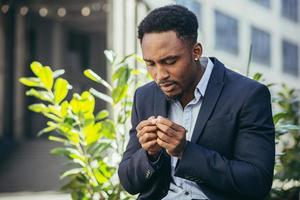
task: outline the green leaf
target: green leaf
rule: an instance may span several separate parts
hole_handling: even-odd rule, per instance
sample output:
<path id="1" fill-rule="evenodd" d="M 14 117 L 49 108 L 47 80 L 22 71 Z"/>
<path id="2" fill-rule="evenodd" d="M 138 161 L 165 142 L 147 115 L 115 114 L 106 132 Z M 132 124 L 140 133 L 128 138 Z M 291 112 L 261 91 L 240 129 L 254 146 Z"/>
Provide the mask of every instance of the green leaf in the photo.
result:
<path id="1" fill-rule="evenodd" d="M 114 104 L 116 104 L 121 100 L 127 95 L 128 87 L 128 85 L 123 85 L 125 86 L 120 86 L 116 88 L 112 91 L 112 96 Z"/>
<path id="2" fill-rule="evenodd" d="M 79 138 L 80 133 L 76 130 L 74 129 L 73 128 L 70 132 L 66 133 L 66 136 L 69 140 L 70 141 L 76 145 L 79 144 L 80 140 L 80 136 Z"/>
<path id="3" fill-rule="evenodd" d="M 104 154 L 101 154 L 109 148 L 112 148 L 111 143 L 110 144 L 109 139 L 106 143 L 103 142 L 99 143 L 94 143 L 92 148 L 88 149 L 89 152 L 92 156 L 92 158 L 100 158 L 98 157 L 102 158 L 100 157 Z"/>
<path id="4" fill-rule="evenodd" d="M 68 114 L 69 104 L 69 102 L 65 100 L 61 105 L 61 116 L 65 118 Z"/>
<path id="5" fill-rule="evenodd" d="M 134 75 L 140 75 L 141 73 L 141 71 L 137 69 L 133 69 L 132 71 L 131 69 L 131 74 Z"/>
<path id="6" fill-rule="evenodd" d="M 33 73 L 38 77 L 40 77 L 40 74 L 43 68 L 42 64 L 36 61 L 32 62 L 30 66 Z"/>
<path id="7" fill-rule="evenodd" d="M 19 81 L 23 84 L 30 87 L 42 87 L 41 83 L 39 79 L 34 77 L 27 77 L 29 78 L 22 77 L 24 78 L 20 78 Z"/>
<path id="8" fill-rule="evenodd" d="M 277 124 L 280 120 L 285 118 L 287 115 L 287 113 L 283 112 L 279 113 L 278 113 L 273 116 L 274 125 L 275 124 Z"/>
<path id="9" fill-rule="evenodd" d="M 67 148 L 59 147 L 58 147 L 53 149 L 49 152 L 53 155 L 62 156 L 67 156 L 71 153 Z"/>
<path id="10" fill-rule="evenodd" d="M 33 89 L 31 89 L 27 91 L 26 94 L 28 96 L 33 96 L 41 100 L 49 102 L 52 102 L 53 98 L 53 96 L 51 95 L 52 94 L 46 91 L 40 91 Z"/>
<path id="11" fill-rule="evenodd" d="M 47 90 L 50 91 L 52 89 L 53 83 L 53 75 L 52 71 L 50 67 L 46 66 L 47 67 L 44 67 L 40 73 L 40 76 L 39 77 L 41 81 Z"/>
<path id="12" fill-rule="evenodd" d="M 90 79 L 96 82 L 101 84 L 107 88 L 111 91 L 112 89 L 111 85 L 107 82 L 94 72 L 90 69 L 88 69 L 84 71 L 84 75 Z"/>
<path id="13" fill-rule="evenodd" d="M 253 77 L 253 79 L 257 81 L 261 80 L 262 77 L 262 73 L 255 73 Z"/>
<path id="14" fill-rule="evenodd" d="M 118 69 L 113 75 L 112 78 L 113 81 L 118 80 L 118 84 L 116 85 L 121 86 L 122 86 L 128 83 L 128 82 L 130 75 L 131 70 L 129 68 L 127 64 L 119 68 Z"/>
<path id="15" fill-rule="evenodd" d="M 95 99 L 93 95 L 89 92 L 88 91 L 84 91 L 81 95 L 81 100 L 82 98 L 81 104 L 82 110 L 84 113 L 88 113 L 92 114 L 94 110 L 95 104 Z M 86 115 L 85 117 L 87 117 Z"/>
<path id="16" fill-rule="evenodd" d="M 102 120 L 106 119 L 109 115 L 109 112 L 107 110 L 103 110 L 99 112 L 96 116 L 95 120 Z"/>
<path id="17" fill-rule="evenodd" d="M 57 105 L 58 104 L 67 96 L 68 92 L 68 83 L 65 79 L 61 78 L 58 78 L 55 83 L 54 90 L 54 101 Z"/>
<path id="18" fill-rule="evenodd" d="M 108 180 L 108 178 L 99 171 L 100 170 L 95 169 L 93 170 L 97 180 L 100 184 L 106 183 Z"/>
<path id="19" fill-rule="evenodd" d="M 102 124 L 102 129 L 100 130 L 101 134 L 103 134 L 106 138 L 111 139 L 115 139 L 115 136 L 116 132 L 114 124 L 112 120 L 104 120 L 106 121 L 98 122 Z"/>
<path id="20" fill-rule="evenodd" d="M 82 172 L 83 170 L 83 168 L 76 168 L 69 170 L 63 173 L 60 177 L 60 179 L 62 179 L 68 176 L 72 175 L 76 175 Z"/>
<path id="21" fill-rule="evenodd" d="M 65 73 L 65 70 L 64 69 L 60 69 L 53 72 L 53 78 L 56 78 L 60 76 Z"/>
<path id="22" fill-rule="evenodd" d="M 136 53 L 132 53 L 127 55 L 117 64 L 122 64 L 123 63 L 128 59 L 134 56 L 135 54 Z"/>
<path id="23" fill-rule="evenodd" d="M 42 134 L 50 132 L 56 129 L 56 127 L 52 126 L 48 126 L 50 127 L 47 127 L 38 132 L 37 136 L 40 137 Z"/>
<path id="24" fill-rule="evenodd" d="M 120 78 L 121 74 L 125 73 L 126 69 L 126 66 L 121 66 L 123 67 L 119 67 L 117 70 L 117 71 L 114 72 L 112 76 L 112 81 L 114 81 Z"/>
<path id="25" fill-rule="evenodd" d="M 51 141 L 59 142 L 63 143 L 67 143 L 69 142 L 65 139 L 60 137 L 53 136 L 49 136 L 48 139 Z"/>
<path id="26" fill-rule="evenodd" d="M 59 117 L 61 117 L 61 110 L 60 112 L 61 108 L 61 107 L 57 105 L 48 105 L 48 109 L 49 113 L 53 114 Z"/>
<path id="27" fill-rule="evenodd" d="M 36 112 L 43 112 L 47 111 L 47 107 L 43 104 L 39 103 L 40 104 L 33 104 L 28 107 L 31 111 Z"/>
<path id="28" fill-rule="evenodd" d="M 101 139 L 101 143 L 100 141 L 96 143 L 90 145 L 87 150 L 90 155 L 92 155 L 93 158 L 98 157 L 103 152 L 109 148 L 113 147 L 111 145 L 111 141 L 109 140 Z"/>
<path id="29" fill-rule="evenodd" d="M 114 63 L 116 58 L 116 55 L 114 51 L 110 50 L 105 50 L 104 53 L 106 57 L 109 61 L 110 63 Z"/>
<path id="30" fill-rule="evenodd" d="M 64 122 L 62 121 L 64 120 L 59 117 L 53 114 L 47 112 L 43 112 L 43 115 L 49 118 L 50 119 L 51 119 L 57 122 Z"/>
<path id="31" fill-rule="evenodd" d="M 275 86 L 277 85 L 274 83 L 270 83 L 266 85 L 268 88 Z"/>
<path id="32" fill-rule="evenodd" d="M 92 124 L 83 128 L 83 132 L 85 136 L 85 140 L 87 144 L 88 145 L 89 145 L 97 141 L 101 136 L 101 133 L 100 135 L 99 131 L 101 128 L 101 123 L 96 123 L 98 124 Z"/>
<path id="33" fill-rule="evenodd" d="M 92 88 L 89 90 L 91 94 L 92 94 L 96 97 L 105 101 L 111 104 L 112 104 L 113 101 L 111 97 L 94 89 L 95 88 Z"/>

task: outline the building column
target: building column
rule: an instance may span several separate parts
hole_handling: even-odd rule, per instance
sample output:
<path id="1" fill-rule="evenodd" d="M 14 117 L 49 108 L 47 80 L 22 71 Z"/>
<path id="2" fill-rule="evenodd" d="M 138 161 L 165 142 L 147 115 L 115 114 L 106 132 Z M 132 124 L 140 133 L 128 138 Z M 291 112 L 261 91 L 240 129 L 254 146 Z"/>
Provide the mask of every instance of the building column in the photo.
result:
<path id="1" fill-rule="evenodd" d="M 0 14 L 0 53 L 0 141 L 3 137 L 4 133 L 4 116 L 5 118 L 4 111 L 4 103 L 5 99 L 4 92 L 5 86 L 4 88 L 4 83 L 5 69 L 4 71 L 5 63 L 5 53 L 4 55 L 5 49 L 5 42 L 4 29 L 3 16 L 4 15 Z"/>
<path id="2" fill-rule="evenodd" d="M 26 76 L 26 68 L 29 68 L 26 57 L 28 57 L 26 43 L 26 18 L 20 14 L 16 14 L 16 20 L 15 49 L 14 77 L 14 83 L 15 81 L 14 90 L 14 107 L 13 124 L 14 124 L 13 128 L 14 138 L 18 140 L 22 139 L 25 135 L 25 121 L 26 115 L 25 117 L 25 112 L 27 108 L 25 104 L 25 98 L 27 98 L 25 95 L 25 91 L 27 88 L 18 81 L 20 77 Z"/>
<path id="3" fill-rule="evenodd" d="M 13 130 L 14 123 L 13 125 L 14 103 L 14 87 L 15 83 L 14 74 L 14 66 L 15 60 L 14 56 L 15 40 L 15 16 L 16 10 L 14 1 L 12 1 L 9 8 L 8 12 L 5 14 L 3 23 L 5 43 L 4 48 L 5 48 L 4 53 L 4 67 L 3 71 L 5 75 L 3 79 L 4 83 L 3 98 L 4 96 L 3 107 L 3 136 L 7 139 L 13 139 L 14 135 Z"/>
<path id="4" fill-rule="evenodd" d="M 63 40 L 63 31 L 62 24 L 58 22 L 54 22 L 53 27 L 53 35 L 52 52 L 52 69 L 60 69 L 62 68 L 64 63 L 62 63 L 63 61 L 63 45 L 62 45 L 64 41 Z"/>

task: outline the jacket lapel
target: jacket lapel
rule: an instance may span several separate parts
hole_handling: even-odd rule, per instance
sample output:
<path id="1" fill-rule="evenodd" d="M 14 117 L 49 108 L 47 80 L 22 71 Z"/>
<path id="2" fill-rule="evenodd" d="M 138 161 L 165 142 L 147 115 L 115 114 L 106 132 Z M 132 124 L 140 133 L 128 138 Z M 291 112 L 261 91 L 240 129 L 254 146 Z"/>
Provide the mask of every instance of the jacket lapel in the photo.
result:
<path id="1" fill-rule="evenodd" d="M 224 76 L 225 68 L 223 64 L 215 58 L 210 58 L 211 60 L 214 64 L 213 70 L 211 74 L 205 94 L 203 98 L 203 101 L 198 115 L 193 133 L 191 140 L 191 142 L 196 143 L 203 131 L 203 129 L 215 106 L 220 95 L 224 84 Z"/>

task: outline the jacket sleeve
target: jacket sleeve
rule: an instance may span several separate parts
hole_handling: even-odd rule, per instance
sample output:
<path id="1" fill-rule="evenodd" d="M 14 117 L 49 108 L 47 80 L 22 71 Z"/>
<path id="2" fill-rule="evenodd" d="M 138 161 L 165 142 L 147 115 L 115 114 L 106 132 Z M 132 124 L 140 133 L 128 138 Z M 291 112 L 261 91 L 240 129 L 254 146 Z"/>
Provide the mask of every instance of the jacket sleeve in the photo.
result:
<path id="1" fill-rule="evenodd" d="M 229 159 L 217 152 L 203 147 L 197 144 L 189 142 L 188 143 L 183 153 L 182 158 L 178 164 L 176 169 L 175 176 L 181 177 L 187 179 L 198 182 L 202 182 L 207 185 L 215 188 L 226 193 L 238 195 L 254 199 L 259 199 L 265 197 L 271 189 L 273 174 L 275 153 L 274 126 L 272 118 L 272 114 L 269 89 L 265 86 L 260 84 L 250 91 L 241 109 L 237 125 L 237 134 L 235 140 L 233 158 Z M 197 162 L 194 161 L 197 157 Z"/>
<path id="2" fill-rule="evenodd" d="M 118 173 L 121 184 L 128 193 L 133 194 L 142 193 L 151 190 L 153 183 L 160 172 L 160 168 L 161 168 L 165 158 L 165 153 L 162 153 L 158 162 L 151 163 L 145 150 L 141 148 L 141 146 L 136 135 L 136 127 L 141 120 L 138 115 L 137 108 L 137 91 L 134 96 L 134 100 L 131 119 L 132 127 L 130 131 L 130 136 L 128 144 L 125 151 L 121 162 L 119 166 Z"/>

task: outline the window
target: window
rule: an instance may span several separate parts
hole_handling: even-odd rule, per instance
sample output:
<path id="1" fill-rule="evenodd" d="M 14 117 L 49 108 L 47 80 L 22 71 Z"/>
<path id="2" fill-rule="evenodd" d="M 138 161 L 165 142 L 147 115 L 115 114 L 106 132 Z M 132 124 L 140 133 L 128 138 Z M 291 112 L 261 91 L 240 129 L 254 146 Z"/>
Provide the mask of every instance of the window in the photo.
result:
<path id="1" fill-rule="evenodd" d="M 281 12 L 282 16 L 295 22 L 299 21 L 298 20 L 298 13 L 299 9 L 298 0 L 281 0 Z"/>
<path id="2" fill-rule="evenodd" d="M 199 27 L 200 30 L 202 26 L 201 17 L 201 6 L 200 2 L 199 2 L 196 0 L 176 0 L 176 3 L 180 5 L 184 6 L 194 13 L 196 16 L 198 21 Z"/>
<path id="3" fill-rule="evenodd" d="M 224 50 L 231 53 L 236 54 L 238 54 L 238 21 L 234 18 L 227 15 L 219 11 L 215 11 L 215 45 L 216 49 Z"/>
<path id="4" fill-rule="evenodd" d="M 270 0 L 251 0 L 267 8 L 270 8 L 271 4 L 270 5 Z"/>
<path id="5" fill-rule="evenodd" d="M 282 42 L 282 53 L 283 71 L 288 74 L 295 75 L 293 76 L 298 76 L 299 70 L 298 51 L 298 46 L 288 41 L 284 40 Z"/>
<path id="6" fill-rule="evenodd" d="M 271 58 L 271 37 L 269 33 L 267 32 L 254 27 L 252 27 L 251 32 L 252 53 L 252 57 L 254 62 L 260 63 L 265 65 L 270 66 Z"/>

